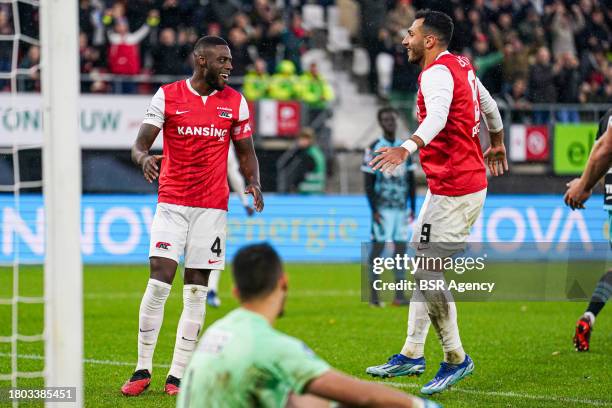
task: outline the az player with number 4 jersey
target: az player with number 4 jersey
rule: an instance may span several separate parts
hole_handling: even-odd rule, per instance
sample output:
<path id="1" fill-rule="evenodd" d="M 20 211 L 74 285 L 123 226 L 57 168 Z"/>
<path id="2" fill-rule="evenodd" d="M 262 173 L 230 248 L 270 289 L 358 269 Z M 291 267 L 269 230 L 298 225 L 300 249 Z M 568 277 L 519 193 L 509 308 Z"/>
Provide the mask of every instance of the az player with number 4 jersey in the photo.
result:
<path id="1" fill-rule="evenodd" d="M 485 161 L 493 175 L 497 176 L 507 170 L 506 154 L 503 139 L 503 126 L 497 105 L 475 75 L 474 70 L 467 58 L 451 54 L 447 48 L 452 37 L 453 23 L 449 16 L 440 12 L 424 10 L 417 13 L 403 44 L 407 48 L 409 61 L 421 67 L 417 100 L 418 130 L 400 147 L 382 147 L 371 163 L 373 170 L 390 171 L 403 162 L 413 153 L 420 149 L 420 160 L 427 179 L 429 189 L 415 225 L 411 243 L 418 256 L 425 258 L 445 258 L 462 250 L 470 232 L 483 207 L 487 189 Z M 474 371 L 474 363 L 464 351 L 461 343 L 457 321 L 457 309 L 449 290 L 417 290 L 413 292 L 409 311 L 407 337 L 402 352 L 391 357 L 386 364 L 370 367 L 365 371 L 371 375 L 385 377 L 422 374 L 425 369 L 424 344 L 431 322 L 442 344 L 444 359 L 436 376 L 421 389 L 421 393 L 430 394 L 443 391 Z M 415 281 L 444 280 L 443 272 L 435 268 L 421 269 L 415 272 Z M 490 134 L 490 147 L 483 156 L 479 138 L 481 110 Z"/>
<path id="2" fill-rule="evenodd" d="M 165 392 L 171 395 L 178 393 L 182 375 L 194 349 L 199 332 L 203 326 L 210 271 L 224 269 L 226 217 L 229 193 L 227 178 L 227 161 L 230 138 L 234 143 L 241 171 L 248 183 L 245 192 L 253 195 L 255 209 L 259 212 L 264 208 L 260 186 L 258 164 L 251 136 L 248 107 L 245 98 L 238 92 L 226 85 L 232 69 L 232 57 L 226 41 L 220 37 L 209 36 L 198 39 L 194 47 L 194 72 L 191 78 L 162 86 L 153 98 L 132 150 L 132 159 L 141 166 L 145 177 L 150 183 L 159 177 L 158 204 L 151 228 L 150 258 L 150 278 L 140 306 L 138 342 L 138 360 L 135 372 L 121 388 L 123 395 L 137 396 L 150 386 L 153 354 L 163 319 L 164 304 L 169 294 L 180 257 L 184 255 L 183 309 L 178 326 L 173 359 L 165 384 Z M 149 150 L 160 131 L 163 130 L 164 144 L 162 157 L 149 155 Z"/>

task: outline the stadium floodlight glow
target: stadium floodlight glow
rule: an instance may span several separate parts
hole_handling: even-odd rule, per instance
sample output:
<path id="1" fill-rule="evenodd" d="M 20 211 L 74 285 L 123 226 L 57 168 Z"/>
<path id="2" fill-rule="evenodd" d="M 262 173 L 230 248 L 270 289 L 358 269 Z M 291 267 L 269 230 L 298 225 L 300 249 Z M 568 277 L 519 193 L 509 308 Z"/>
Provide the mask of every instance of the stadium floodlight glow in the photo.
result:
<path id="1" fill-rule="evenodd" d="M 78 6 L 77 1 L 45 0 L 40 2 L 42 87 L 43 101 L 43 184 L 46 228 L 45 251 L 45 386 L 50 387 L 76 387 L 76 406 L 83 406 L 83 320 L 82 265 L 80 247 L 81 156 L 78 134 L 78 106 L 79 84 L 78 51 Z M 49 403 L 45 406 L 61 406 L 61 403 Z"/>

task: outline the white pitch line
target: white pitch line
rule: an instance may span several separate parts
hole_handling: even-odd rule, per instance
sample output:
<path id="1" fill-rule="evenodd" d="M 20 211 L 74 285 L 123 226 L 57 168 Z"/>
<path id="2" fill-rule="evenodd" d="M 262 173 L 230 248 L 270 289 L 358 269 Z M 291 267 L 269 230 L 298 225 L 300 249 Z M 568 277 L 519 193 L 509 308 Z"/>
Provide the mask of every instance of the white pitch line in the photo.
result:
<path id="1" fill-rule="evenodd" d="M 612 406 L 612 403 L 597 400 L 579 399 L 564 397 L 558 397 L 541 395 L 523 394 L 514 392 L 492 391 L 481 391 L 452 387 L 451 391 L 468 394 L 477 395 L 516 398 L 531 400 L 537 400 L 568 403 L 579 404 L 587 404 L 595 406 Z M 98 365 L 123 366 L 134 366 L 134 362 L 125 362 L 108 360 L 86 359 L 83 360 L 85 364 Z M 410 383 L 375 381 L 378 383 L 393 386 L 399 388 L 407 388 L 411 389 L 420 388 L 418 384 Z M 44 356 L 31 354 L 19 354 L 18 358 L 37 360 L 44 360 Z M 170 368 L 169 364 L 153 364 L 154 367 L 165 368 Z M 11 357 L 12 353 L 0 353 L 1 357 Z"/>
<path id="2" fill-rule="evenodd" d="M 524 394 L 514 392 L 492 391 L 483 391 L 473 390 L 453 387 L 449 390 L 456 392 L 468 394 L 489 396 L 506 397 L 534 400 L 580 404 L 587 404 L 597 406 L 612 406 L 612 403 L 598 400 L 578 399 L 567 397 L 558 397 L 542 395 Z M 419 384 L 394 382 L 376 381 L 377 383 L 394 386 L 400 388 L 421 388 Z"/>
<path id="3" fill-rule="evenodd" d="M 291 291 L 289 297 L 301 298 L 302 297 L 347 297 L 360 296 L 361 292 L 357 290 L 301 290 L 299 291 Z M 142 292 L 121 292 L 107 293 L 103 292 L 85 293 L 83 298 L 87 300 L 110 299 L 121 299 L 142 298 L 144 291 Z M 222 292 L 220 295 L 224 297 L 231 297 L 230 292 Z"/>
<path id="4" fill-rule="evenodd" d="M 107 360 L 101 360 L 85 358 L 83 361 L 85 364 L 98 365 L 124 366 L 135 366 L 135 362 L 126 362 Z M 18 354 L 17 356 L 18 358 L 34 360 L 44 360 L 44 356 L 31 354 Z M 153 364 L 154 367 L 164 368 L 168 368 L 171 366 L 168 364 Z M 0 357 L 12 357 L 12 353 L 0 353 Z"/>

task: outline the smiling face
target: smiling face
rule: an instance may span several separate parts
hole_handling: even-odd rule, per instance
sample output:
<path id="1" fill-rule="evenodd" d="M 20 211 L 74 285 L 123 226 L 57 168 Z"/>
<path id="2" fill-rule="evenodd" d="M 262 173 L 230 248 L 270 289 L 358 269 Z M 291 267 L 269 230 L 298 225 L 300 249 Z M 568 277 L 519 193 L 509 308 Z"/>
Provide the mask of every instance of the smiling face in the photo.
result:
<path id="1" fill-rule="evenodd" d="M 401 44 L 407 49 L 408 61 L 414 64 L 420 64 L 424 58 L 426 37 L 423 31 L 423 23 L 424 19 L 420 18 L 415 20 L 409 29 L 407 34 Z"/>
<path id="2" fill-rule="evenodd" d="M 222 45 L 217 45 L 217 46 L 205 48 L 200 54 L 196 53 L 195 56 L 196 62 L 199 68 L 203 70 L 204 78 L 205 82 L 212 88 L 219 91 L 223 90 L 229 79 L 229 77 L 233 68 L 232 63 L 232 57 L 228 46 Z"/>

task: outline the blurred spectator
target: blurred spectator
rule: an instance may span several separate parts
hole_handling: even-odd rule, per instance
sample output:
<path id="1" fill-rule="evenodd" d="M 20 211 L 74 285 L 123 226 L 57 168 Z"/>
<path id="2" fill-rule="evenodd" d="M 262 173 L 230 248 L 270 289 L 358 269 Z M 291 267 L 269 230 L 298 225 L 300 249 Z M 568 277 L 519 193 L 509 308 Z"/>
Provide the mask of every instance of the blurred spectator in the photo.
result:
<path id="1" fill-rule="evenodd" d="M 525 13 L 525 17 L 518 25 L 518 31 L 521 41 L 524 43 L 530 44 L 535 42 L 537 36 L 536 32 L 543 31 L 541 20 L 539 15 L 536 10 L 533 6 L 529 5 L 526 9 Z"/>
<path id="2" fill-rule="evenodd" d="M 513 122 L 525 122 L 529 120 L 531 105 L 527 96 L 527 81 L 523 78 L 519 77 L 514 82 L 511 88 L 504 95 L 504 99 L 509 107 L 516 110 L 511 118 Z"/>
<path id="3" fill-rule="evenodd" d="M 79 46 L 80 68 L 80 72 L 84 74 L 91 74 L 100 71 L 105 71 L 106 60 L 98 48 L 89 44 L 89 40 L 86 33 L 82 32 L 79 36 Z M 94 81 L 82 79 L 81 82 L 81 92 L 90 92 Z M 103 89 L 99 85 L 97 89 Z"/>
<path id="4" fill-rule="evenodd" d="M 309 105 L 312 109 L 319 110 L 324 109 L 328 106 L 329 102 L 333 100 L 334 96 L 334 91 L 325 78 L 320 75 L 317 64 L 313 62 L 310 65 L 309 70 L 300 76 L 299 81 L 299 90 L 300 98 Z"/>
<path id="5" fill-rule="evenodd" d="M 411 0 L 398 0 L 395 7 L 387 14 L 386 21 L 386 26 L 392 33 L 407 29 L 411 25 L 414 20 L 415 14 L 416 12 L 411 4 Z"/>
<path id="6" fill-rule="evenodd" d="M 500 64 L 504 58 L 503 53 L 496 51 L 491 52 L 489 48 L 489 43 L 487 37 L 483 34 L 479 34 L 476 39 L 474 46 L 473 62 L 477 74 L 481 79 L 485 77 L 489 69 Z"/>
<path id="7" fill-rule="evenodd" d="M 417 81 L 420 68 L 416 65 L 408 62 L 406 50 L 401 44 L 401 41 L 407 32 L 407 28 L 397 33 L 392 52 L 394 60 L 392 79 L 391 104 L 399 112 L 401 117 L 407 121 L 409 129 L 416 129 L 414 111 L 417 88 Z"/>
<path id="8" fill-rule="evenodd" d="M 280 20 L 276 20 L 267 25 L 262 25 L 260 31 L 261 33 L 258 37 L 256 44 L 258 50 L 259 56 L 265 60 L 269 69 L 273 69 L 276 65 L 277 59 L 277 51 L 282 39 L 281 37 L 285 28 L 284 23 Z"/>
<path id="9" fill-rule="evenodd" d="M 22 59 L 19 68 L 24 69 L 28 69 L 28 74 L 25 76 L 19 76 L 19 83 L 18 90 L 24 92 L 40 92 L 40 71 L 39 67 L 40 59 L 40 47 L 33 45 L 29 47 L 26 57 Z"/>
<path id="10" fill-rule="evenodd" d="M 578 62 L 575 56 L 570 51 L 566 51 L 561 55 L 556 64 L 554 70 L 556 72 L 555 79 L 557 90 L 557 102 L 567 104 L 576 104 L 579 100 L 578 96 L 581 79 Z M 559 110 L 557 118 L 560 122 L 567 123 L 574 123 L 579 122 L 579 116 L 577 110 Z"/>
<path id="11" fill-rule="evenodd" d="M 541 47 L 538 51 L 536 57 L 536 63 L 529 68 L 529 98 L 532 103 L 542 104 L 555 102 L 557 97 L 556 89 L 554 79 L 553 67 L 550 63 L 550 53 L 547 47 Z M 537 124 L 544 124 L 548 122 L 549 118 L 549 111 L 534 111 L 534 122 Z"/>
<path id="12" fill-rule="evenodd" d="M 456 52 L 460 53 L 471 44 L 470 40 L 471 34 L 471 26 L 467 20 L 463 7 L 459 6 L 454 8 L 453 20 L 454 22 L 454 33 L 449 48 L 452 52 Z M 406 26 L 405 29 L 410 26 Z"/>
<path id="13" fill-rule="evenodd" d="M 298 136 L 295 147 L 286 153 L 289 157 L 285 158 L 284 165 L 280 170 L 285 173 L 288 178 L 288 187 L 290 192 L 298 192 L 304 194 L 316 194 L 325 192 L 326 178 L 326 164 L 325 157 L 321 149 L 316 142 L 314 131 L 309 128 L 304 128 Z"/>
<path id="14" fill-rule="evenodd" d="M 503 95 L 510 93 L 517 78 L 530 78 L 530 66 L 538 49 L 545 47 L 551 51 L 556 68 L 553 75 L 560 102 L 577 98 L 590 101 L 606 100 L 610 82 L 607 53 L 610 48 L 612 12 L 606 0 L 318 0 L 316 4 L 337 6 L 339 24 L 348 29 L 351 39 L 367 50 L 370 63 L 369 81 L 370 91 L 387 97 L 390 83 L 392 103 L 409 114 L 413 107 L 412 96 L 418 68 L 407 63 L 404 49 L 399 45 L 406 29 L 413 21 L 415 10 L 426 7 L 450 13 L 454 17 L 455 30 L 450 50 L 472 57 L 482 79 L 494 94 Z M 282 59 L 292 60 L 298 74 L 302 72 L 301 56 L 313 46 L 321 46 L 326 43 L 325 32 L 310 33 L 302 26 L 301 7 L 311 0 L 78 0 L 80 31 L 85 36 L 80 41 L 81 71 L 93 75 L 98 72 L 131 75 L 148 72 L 181 75 L 189 71 L 191 47 L 198 37 L 206 34 L 219 35 L 228 39 L 234 56 L 234 84 L 245 73 L 252 60 L 259 57 L 265 60 L 270 74 Z M 37 8 L 21 3 L 19 13 L 25 33 L 37 39 Z M 572 53 L 577 60 L 581 80 L 575 85 L 575 72 L 571 70 L 569 85 L 561 87 L 561 78 L 569 72 L 560 66 L 566 52 Z M 0 35 L 11 35 L 13 30 L 11 5 L 0 3 Z M 12 45 L 10 41 L 0 41 L 0 72 L 7 72 L 11 69 Z M 103 92 L 109 88 L 106 83 L 92 78 L 81 89 Z M 529 96 L 541 102 L 543 84 L 528 81 Z M 15 65 L 20 66 L 27 55 L 27 49 L 22 46 Z M 127 27 L 149 29 L 134 41 L 134 36 L 142 32 L 130 33 Z M 136 86 L 115 87 L 114 91 L 133 92 Z M 8 90 L 9 80 L 0 80 L 0 90 Z M 536 65 L 531 74 L 547 72 Z M 118 28 L 107 37 L 107 29 L 114 25 Z M 148 92 L 151 88 L 139 87 L 139 92 Z"/>
<path id="15" fill-rule="evenodd" d="M 114 74 L 127 75 L 135 75 L 140 73 L 141 67 L 140 48 L 139 44 L 147 35 L 150 29 L 149 23 L 142 25 L 135 33 L 130 33 L 127 19 L 123 17 L 115 18 L 114 25 L 114 30 L 108 32 L 108 38 L 110 45 L 108 55 L 109 71 Z M 132 93 L 135 89 L 135 84 L 126 82 L 119 85 L 124 93 Z M 151 24 L 156 24 L 159 14 L 155 9 L 148 14 L 152 21 Z"/>
<path id="16" fill-rule="evenodd" d="M 206 32 L 206 35 L 211 36 L 222 36 L 222 29 L 220 24 L 215 22 L 208 25 Z"/>
<path id="17" fill-rule="evenodd" d="M 243 30 L 251 43 L 257 35 L 257 31 L 251 22 L 248 15 L 242 12 L 238 12 L 234 17 L 234 27 L 239 28 Z"/>
<path id="18" fill-rule="evenodd" d="M 170 28 L 175 29 L 179 27 L 182 23 L 181 14 L 178 0 L 164 0 L 159 2 L 162 5 L 159 9 L 159 18 L 160 16 L 159 27 L 161 29 Z"/>
<path id="19" fill-rule="evenodd" d="M 301 56 L 306 51 L 310 34 L 303 26 L 302 16 L 296 12 L 291 16 L 291 26 L 284 30 L 282 37 L 282 43 L 284 46 L 284 58 L 293 62 L 298 72 L 302 72 L 301 61 Z"/>
<path id="20" fill-rule="evenodd" d="M 576 49 L 574 40 L 574 36 L 583 28 L 585 23 L 584 18 L 580 9 L 575 3 L 572 7 L 572 13 L 570 14 L 563 3 L 557 2 L 555 8 L 554 15 L 552 19 L 551 27 L 552 37 L 552 50 L 554 59 L 561 58 L 562 54 L 569 52 L 572 55 L 576 55 Z"/>
<path id="21" fill-rule="evenodd" d="M 609 50 L 611 45 L 610 40 L 611 34 L 609 26 L 606 22 L 606 19 L 602 10 L 598 8 L 594 8 L 590 17 L 587 21 L 584 30 L 579 34 L 581 47 L 593 49 L 600 48 Z"/>
<path id="22" fill-rule="evenodd" d="M 232 67 L 233 65 L 232 75 L 243 76 L 246 74 L 247 68 L 252 62 L 248 49 L 248 38 L 245 32 L 240 28 L 234 27 L 229 31 L 228 40 L 229 46 L 232 56 Z"/>
<path id="23" fill-rule="evenodd" d="M 153 73 L 157 75 L 178 75 L 185 74 L 187 70 L 183 63 L 190 51 L 184 47 L 180 47 L 177 42 L 175 30 L 171 28 L 166 28 L 161 31 L 158 45 L 152 49 L 151 53 L 153 57 Z"/>
<path id="24" fill-rule="evenodd" d="M 518 37 L 516 35 L 505 44 L 503 51 L 502 76 L 504 83 L 504 91 L 507 91 L 511 87 L 513 82 L 518 78 L 527 78 L 529 70 L 529 51 Z"/>
<path id="25" fill-rule="evenodd" d="M 269 94 L 272 99 L 281 100 L 291 100 L 299 98 L 299 84 L 295 66 L 291 61 L 283 60 L 278 64 L 276 73 L 271 78 L 269 90 Z"/>
<path id="26" fill-rule="evenodd" d="M 257 25 L 270 26 L 278 18 L 278 14 L 276 9 L 274 5 L 271 1 L 267 0 L 255 0 L 253 6 L 253 11 L 251 17 L 254 24 Z"/>
<path id="27" fill-rule="evenodd" d="M 228 31 L 231 27 L 233 22 L 233 16 L 239 12 L 241 8 L 240 6 L 240 2 L 235 0 L 215 0 L 209 2 L 204 13 L 205 18 L 205 22 L 210 23 L 216 22 L 222 24 L 224 29 Z"/>
<path id="28" fill-rule="evenodd" d="M 247 100 L 252 101 L 267 98 L 271 80 L 267 70 L 265 61 L 260 58 L 255 61 L 254 68 L 247 73 L 244 80 L 243 89 L 243 94 Z"/>
<path id="29" fill-rule="evenodd" d="M 387 6 L 385 1 L 381 0 L 356 0 L 360 7 L 361 35 L 361 40 L 368 54 L 370 62 L 370 71 L 368 77 L 368 82 L 371 93 L 378 93 L 378 82 L 377 73 L 375 69 L 377 56 L 381 49 L 380 35 L 381 29 L 385 28 L 386 21 L 386 12 Z"/>
<path id="30" fill-rule="evenodd" d="M 371 69 L 376 73 L 377 79 L 377 94 L 381 99 L 386 100 L 389 98 L 393 77 L 393 66 L 394 62 L 393 55 L 393 39 L 391 33 L 386 28 L 381 28 L 379 32 L 377 49 L 378 51 L 375 61 L 375 66 Z"/>

